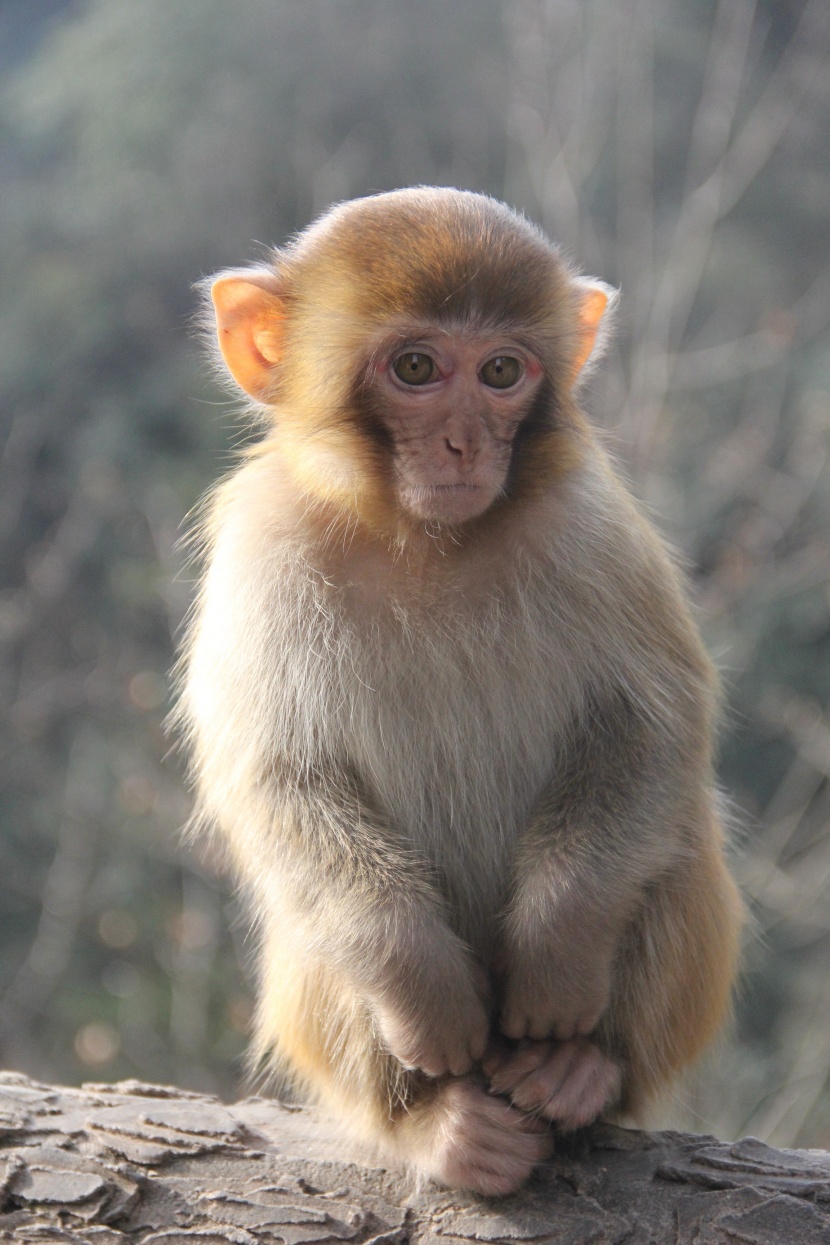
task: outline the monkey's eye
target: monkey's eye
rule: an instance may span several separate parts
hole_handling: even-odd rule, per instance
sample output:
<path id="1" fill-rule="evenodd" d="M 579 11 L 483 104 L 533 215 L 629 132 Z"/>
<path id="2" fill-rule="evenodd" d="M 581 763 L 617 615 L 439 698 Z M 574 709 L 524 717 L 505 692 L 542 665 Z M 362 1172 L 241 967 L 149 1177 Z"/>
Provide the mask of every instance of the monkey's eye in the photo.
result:
<path id="1" fill-rule="evenodd" d="M 418 386 L 426 384 L 433 380 L 436 372 L 435 365 L 431 357 L 423 353 L 409 352 L 400 356 L 394 361 L 393 368 L 396 375 L 403 383 L 413 386 Z"/>
<path id="2" fill-rule="evenodd" d="M 481 369 L 480 376 L 484 384 L 495 389 L 506 389 L 516 384 L 522 375 L 522 367 L 520 362 L 517 358 L 509 356 L 496 356 L 485 363 Z"/>

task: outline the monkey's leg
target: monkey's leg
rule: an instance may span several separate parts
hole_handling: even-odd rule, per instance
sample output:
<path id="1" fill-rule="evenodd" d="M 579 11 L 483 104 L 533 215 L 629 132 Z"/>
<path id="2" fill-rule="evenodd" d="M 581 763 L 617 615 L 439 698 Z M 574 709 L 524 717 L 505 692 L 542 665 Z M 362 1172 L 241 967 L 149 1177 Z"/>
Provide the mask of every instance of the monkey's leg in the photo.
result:
<path id="1" fill-rule="evenodd" d="M 714 825 L 692 858 L 648 888 L 642 908 L 618 949 L 610 1004 L 593 1035 L 561 1041 L 523 1041 L 515 1051 L 495 1048 L 484 1062 L 494 1091 L 507 1094 L 515 1105 L 571 1127 L 585 1125 L 607 1108 L 624 1115 L 636 1115 L 681 1069 L 693 1062 L 717 1031 L 729 1007 L 730 988 L 737 968 L 742 907 L 738 892 L 724 864 L 719 829 Z"/>
<path id="2" fill-rule="evenodd" d="M 738 968 L 744 911 L 742 900 L 724 861 L 721 829 L 714 816 L 695 854 L 648 890 L 643 907 L 621 951 L 612 1002 L 597 1031 L 597 1042 L 619 1060 L 623 1074 L 620 1113 L 634 1116 L 683 1069 L 692 1064 L 714 1038 L 729 1012 L 732 987 Z"/>
<path id="3" fill-rule="evenodd" d="M 381 1047 L 368 1006 L 341 976 L 303 956 L 276 936 L 266 938 L 255 1051 L 262 1061 L 268 1060 L 303 1093 L 316 1098 L 336 1112 L 350 1134 L 369 1144 L 384 1157 L 444 1184 L 471 1189 L 489 1195 L 505 1194 L 519 1187 L 551 1148 L 546 1131 L 501 1098 L 493 1097 L 474 1076 L 429 1078 L 421 1072 L 407 1069 Z"/>

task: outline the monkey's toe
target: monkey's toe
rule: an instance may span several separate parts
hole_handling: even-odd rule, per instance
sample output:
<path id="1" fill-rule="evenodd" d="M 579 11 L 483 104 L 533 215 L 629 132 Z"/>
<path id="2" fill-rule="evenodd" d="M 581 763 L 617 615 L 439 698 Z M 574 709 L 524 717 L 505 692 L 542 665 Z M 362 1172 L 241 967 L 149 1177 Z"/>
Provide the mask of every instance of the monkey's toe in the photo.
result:
<path id="1" fill-rule="evenodd" d="M 551 1153 L 552 1141 L 545 1128 L 522 1114 L 503 1100 L 492 1096 L 469 1078 L 447 1081 L 430 1105 L 426 1129 L 421 1129 L 419 1152 L 415 1157 L 416 1166 L 439 1183 L 458 1188 L 464 1188 L 490 1196 L 504 1195 L 517 1189 L 525 1182 L 534 1167 Z"/>
<path id="2" fill-rule="evenodd" d="M 523 1110 L 537 1112 L 545 1118 L 570 1129 L 584 1126 L 596 1119 L 619 1095 L 621 1076 L 619 1066 L 587 1038 L 576 1038 L 565 1042 L 526 1042 L 496 1070 L 491 1080 L 491 1092 L 509 1096 L 513 1104 Z"/>

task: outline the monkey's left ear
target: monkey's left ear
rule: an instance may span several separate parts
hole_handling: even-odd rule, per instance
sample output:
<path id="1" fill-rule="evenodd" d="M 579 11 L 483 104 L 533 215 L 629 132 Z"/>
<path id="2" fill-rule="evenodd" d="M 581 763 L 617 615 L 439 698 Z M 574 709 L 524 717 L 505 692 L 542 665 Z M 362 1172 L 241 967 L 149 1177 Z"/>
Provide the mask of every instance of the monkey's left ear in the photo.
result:
<path id="1" fill-rule="evenodd" d="M 270 269 L 252 269 L 223 275 L 213 282 L 210 290 L 215 313 L 218 344 L 227 368 L 240 387 L 248 394 L 260 400 L 265 400 L 273 388 L 276 367 L 282 359 L 285 315 L 283 302 L 276 289 L 277 277 Z"/>
<path id="2" fill-rule="evenodd" d="M 573 359 L 572 383 L 576 382 L 588 363 L 597 359 L 603 352 L 609 339 L 611 314 L 618 298 L 618 291 L 605 283 L 594 279 L 577 278 L 575 282 L 577 303 L 577 339 Z"/>

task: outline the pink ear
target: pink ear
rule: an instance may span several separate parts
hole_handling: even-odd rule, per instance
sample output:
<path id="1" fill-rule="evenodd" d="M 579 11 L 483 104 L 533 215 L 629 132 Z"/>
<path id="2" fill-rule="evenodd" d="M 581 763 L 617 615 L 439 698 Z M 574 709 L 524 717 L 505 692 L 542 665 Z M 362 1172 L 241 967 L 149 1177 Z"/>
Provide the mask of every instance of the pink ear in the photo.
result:
<path id="1" fill-rule="evenodd" d="M 215 311 L 218 343 L 224 360 L 232 376 L 243 390 L 255 398 L 264 399 L 272 387 L 274 379 L 274 368 L 282 359 L 285 314 L 282 302 L 278 295 L 243 276 L 230 275 L 216 279 L 210 291 Z"/>
<path id="2" fill-rule="evenodd" d="M 601 322 L 608 307 L 610 297 L 613 292 L 608 286 L 598 282 L 580 280 L 577 287 L 578 305 L 578 335 L 573 360 L 573 371 L 572 376 L 575 381 L 593 353 L 596 345 Z"/>

